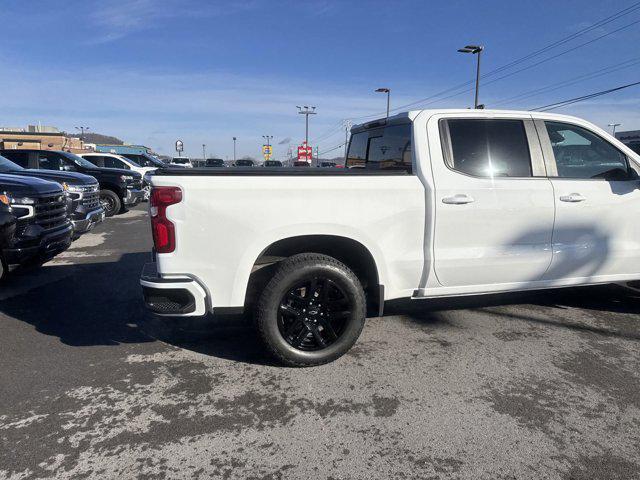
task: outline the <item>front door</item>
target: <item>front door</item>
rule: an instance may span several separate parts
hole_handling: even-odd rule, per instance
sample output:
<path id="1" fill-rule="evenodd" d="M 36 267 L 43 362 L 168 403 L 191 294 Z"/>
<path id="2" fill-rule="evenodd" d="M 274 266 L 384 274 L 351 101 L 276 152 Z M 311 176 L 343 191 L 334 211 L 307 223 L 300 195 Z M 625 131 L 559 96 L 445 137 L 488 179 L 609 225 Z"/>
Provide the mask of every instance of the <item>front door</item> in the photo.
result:
<path id="1" fill-rule="evenodd" d="M 435 273 L 439 282 L 446 287 L 524 283 L 540 280 L 550 264 L 552 258 L 551 245 L 554 217 L 553 188 L 547 178 L 539 142 L 532 119 L 505 116 L 505 118 L 441 118 L 439 122 L 442 152 L 432 148 L 431 155 L 435 189 L 435 223 L 433 251 Z"/>
<path id="2" fill-rule="evenodd" d="M 551 157 L 552 163 L 550 174 L 555 196 L 556 216 L 553 238 L 553 261 L 544 279 L 576 279 L 576 283 L 584 283 L 597 276 L 638 274 L 640 270 L 640 182 L 632 161 L 625 154 L 611 143 L 585 126 L 561 122 L 537 120 L 536 124 L 542 143 L 545 157 Z"/>

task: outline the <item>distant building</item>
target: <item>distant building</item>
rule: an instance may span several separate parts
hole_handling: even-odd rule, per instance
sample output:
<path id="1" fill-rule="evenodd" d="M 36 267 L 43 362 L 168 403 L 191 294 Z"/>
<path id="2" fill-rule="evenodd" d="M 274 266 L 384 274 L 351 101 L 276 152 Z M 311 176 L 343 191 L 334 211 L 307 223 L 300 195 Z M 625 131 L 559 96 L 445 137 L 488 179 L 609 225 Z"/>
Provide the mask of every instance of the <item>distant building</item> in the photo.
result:
<path id="1" fill-rule="evenodd" d="M 85 150 L 83 143 L 80 139 L 66 136 L 54 127 L 46 127 L 30 126 L 26 129 L 17 129 L 11 130 L 7 128 L 0 128 L 0 148 L 7 149 L 32 149 L 55 150 L 62 150 L 74 152 L 81 152 Z M 49 131 L 40 131 L 44 129 Z"/>
<path id="2" fill-rule="evenodd" d="M 95 151 L 102 153 L 125 154 L 141 154 L 143 153 L 152 154 L 152 150 L 146 146 L 140 145 L 115 145 L 95 144 Z"/>

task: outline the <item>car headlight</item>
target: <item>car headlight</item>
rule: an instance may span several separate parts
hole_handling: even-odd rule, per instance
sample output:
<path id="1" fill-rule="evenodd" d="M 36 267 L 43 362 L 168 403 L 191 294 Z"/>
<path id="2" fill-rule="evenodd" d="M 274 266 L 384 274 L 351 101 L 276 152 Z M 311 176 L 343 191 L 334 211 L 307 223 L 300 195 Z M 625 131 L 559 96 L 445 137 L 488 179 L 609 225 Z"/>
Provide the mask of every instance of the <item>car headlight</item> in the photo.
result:
<path id="1" fill-rule="evenodd" d="M 5 193 L 0 195 L 0 202 L 10 206 L 12 211 L 18 219 L 22 219 L 29 218 L 35 215 L 35 207 L 33 206 L 36 202 L 35 199 L 28 197 L 13 197 Z"/>
<path id="2" fill-rule="evenodd" d="M 28 197 L 9 197 L 12 205 L 34 205 L 36 202 L 36 200 L 32 198 Z"/>

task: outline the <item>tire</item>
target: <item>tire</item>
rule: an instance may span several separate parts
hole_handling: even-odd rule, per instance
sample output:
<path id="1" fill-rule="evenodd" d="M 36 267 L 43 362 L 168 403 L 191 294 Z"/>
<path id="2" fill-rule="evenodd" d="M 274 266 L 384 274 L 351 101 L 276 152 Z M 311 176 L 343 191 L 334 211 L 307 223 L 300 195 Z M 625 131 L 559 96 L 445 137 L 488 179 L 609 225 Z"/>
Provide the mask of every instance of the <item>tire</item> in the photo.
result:
<path id="1" fill-rule="evenodd" d="M 6 263 L 2 254 L 0 252 L 0 284 L 5 282 L 8 274 L 9 272 L 8 267 Z"/>
<path id="2" fill-rule="evenodd" d="M 117 213 L 119 213 L 122 207 L 122 203 L 119 196 L 113 191 L 104 189 L 105 190 L 100 190 L 100 201 L 105 211 L 105 217 L 111 217 Z"/>
<path id="3" fill-rule="evenodd" d="M 256 306 L 255 321 L 259 335 L 269 353 L 281 364 L 292 367 L 307 367 L 328 363 L 345 354 L 356 342 L 364 326 L 366 311 L 366 298 L 361 284 L 356 276 L 347 266 L 330 256 L 311 253 L 306 253 L 293 256 L 281 262 L 261 294 Z"/>

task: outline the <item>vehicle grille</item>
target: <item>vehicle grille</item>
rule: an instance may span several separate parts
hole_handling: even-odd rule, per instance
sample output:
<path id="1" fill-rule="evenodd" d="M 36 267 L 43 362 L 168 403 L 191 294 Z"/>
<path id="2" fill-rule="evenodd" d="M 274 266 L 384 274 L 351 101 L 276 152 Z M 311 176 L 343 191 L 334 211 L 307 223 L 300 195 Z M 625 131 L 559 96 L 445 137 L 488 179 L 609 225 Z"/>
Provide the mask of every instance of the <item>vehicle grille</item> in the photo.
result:
<path id="1" fill-rule="evenodd" d="M 98 185 L 92 185 L 90 189 L 85 190 L 81 203 L 88 211 L 94 210 L 100 207 L 100 202 L 98 189 Z"/>
<path id="2" fill-rule="evenodd" d="M 35 223 L 43 227 L 45 231 L 53 230 L 66 225 L 68 223 L 66 207 L 65 197 L 61 192 L 60 194 L 56 194 L 39 197 L 35 206 Z"/>

